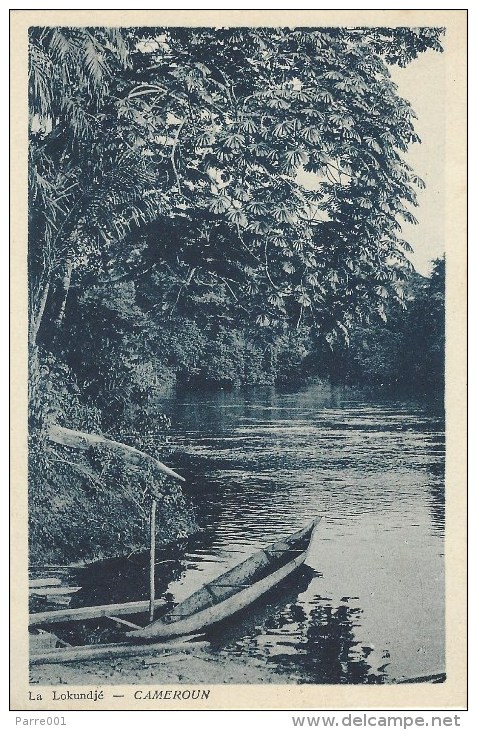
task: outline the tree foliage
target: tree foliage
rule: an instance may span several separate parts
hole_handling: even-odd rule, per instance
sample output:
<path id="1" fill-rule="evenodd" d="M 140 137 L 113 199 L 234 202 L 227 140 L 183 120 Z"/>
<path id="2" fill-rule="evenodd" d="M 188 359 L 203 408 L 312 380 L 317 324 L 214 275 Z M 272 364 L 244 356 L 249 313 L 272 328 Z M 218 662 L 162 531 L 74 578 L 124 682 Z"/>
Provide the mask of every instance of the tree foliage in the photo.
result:
<path id="1" fill-rule="evenodd" d="M 45 422 L 62 418 L 65 426 L 85 425 L 154 450 L 168 427 L 153 402 L 165 383 L 216 383 L 224 387 L 245 382 L 272 382 L 300 365 L 315 344 L 337 347 L 378 317 L 383 321 L 404 298 L 412 268 L 407 257 L 410 247 L 402 237 L 401 222 L 417 222 L 412 213 L 422 181 L 405 160 L 410 145 L 419 141 L 413 125 L 415 114 L 392 80 L 389 65 L 406 65 L 427 49 L 441 51 L 441 28 L 56 28 L 30 28 L 29 261 L 31 432 L 36 463 L 31 472 L 35 491 L 40 483 L 52 486 L 52 463 L 41 437 Z"/>
<path id="2" fill-rule="evenodd" d="M 353 328 L 348 347 L 338 346 L 331 354 L 319 347 L 311 348 L 306 361 L 301 363 L 302 371 L 307 369 L 324 377 L 330 377 L 334 382 L 369 386 L 421 394 L 428 393 L 440 400 L 444 393 L 445 337 L 445 259 L 436 259 L 429 279 L 415 273 L 406 284 L 406 305 L 404 309 L 396 304 L 390 309 L 387 322 L 374 321 L 367 325 Z"/>
<path id="3" fill-rule="evenodd" d="M 119 32 L 102 29 L 33 29 L 31 42 L 32 182 L 33 275 L 56 283 L 59 293 L 74 281 L 81 286 L 119 276 L 139 278 L 143 266 L 172 266 L 181 283 L 170 290 L 169 309 L 189 292 L 191 285 L 203 290 L 226 286 L 226 304 L 245 303 L 251 318 L 260 325 L 313 322 L 332 341 L 374 310 L 384 315 L 387 299 L 400 296 L 399 282 L 409 273 L 408 244 L 400 236 L 401 221 L 416 221 L 408 207 L 416 205 L 416 188 L 423 184 L 403 158 L 410 144 L 417 141 L 410 104 L 398 96 L 386 63 L 405 64 L 428 47 L 440 50 L 438 29 L 273 29 L 137 28 Z M 147 222 L 149 226 L 142 248 L 136 245 Z M 64 301 L 58 293 L 57 315 L 61 320 Z M 303 185 L 303 172 L 312 174 L 313 185 Z"/>

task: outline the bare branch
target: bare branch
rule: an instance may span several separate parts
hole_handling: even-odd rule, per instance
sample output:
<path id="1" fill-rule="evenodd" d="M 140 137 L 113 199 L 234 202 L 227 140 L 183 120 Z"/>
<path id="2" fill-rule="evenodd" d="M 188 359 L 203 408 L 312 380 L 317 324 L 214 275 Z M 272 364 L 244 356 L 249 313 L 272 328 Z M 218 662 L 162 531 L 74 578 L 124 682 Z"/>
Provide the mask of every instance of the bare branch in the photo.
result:
<path id="1" fill-rule="evenodd" d="M 49 438 L 56 443 L 66 446 L 85 450 L 93 446 L 103 446 L 112 450 L 120 453 L 131 466 L 139 466 L 146 464 L 180 481 L 185 482 L 184 478 L 158 460 L 148 454 L 128 445 L 106 438 L 100 435 L 77 431 L 60 426 L 56 424 L 51 424 L 48 434 Z"/>

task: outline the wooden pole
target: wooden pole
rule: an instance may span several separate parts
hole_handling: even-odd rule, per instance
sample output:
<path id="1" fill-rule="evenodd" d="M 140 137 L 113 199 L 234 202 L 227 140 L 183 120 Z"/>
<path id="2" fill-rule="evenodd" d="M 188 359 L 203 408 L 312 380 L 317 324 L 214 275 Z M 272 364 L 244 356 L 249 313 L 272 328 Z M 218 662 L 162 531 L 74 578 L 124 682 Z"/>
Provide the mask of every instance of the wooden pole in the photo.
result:
<path id="1" fill-rule="evenodd" d="M 61 648 L 31 656 L 30 661 L 31 665 L 86 661 L 96 659 L 109 659 L 115 657 L 122 657 L 146 655 L 151 661 L 156 652 L 164 651 L 169 652 L 174 651 L 191 652 L 204 650 L 210 646 L 209 642 L 205 641 L 188 642 L 183 640 L 175 642 L 147 643 L 140 645 L 134 644 L 98 645 Z"/>
<path id="2" fill-rule="evenodd" d="M 149 621 L 151 624 L 154 620 L 155 596 L 155 561 L 156 539 L 156 507 L 157 503 L 156 499 L 153 499 L 151 504 L 150 517 L 150 592 L 149 615 Z"/>
<path id="3" fill-rule="evenodd" d="M 78 608 L 73 608 L 34 613 L 29 615 L 29 625 L 33 626 L 63 622 L 82 621 L 104 617 L 126 615 L 147 614 L 150 608 L 150 604 L 149 600 L 139 601 L 120 604 L 111 604 Z M 165 606 L 166 602 L 162 599 L 157 599 L 155 602 L 155 608 Z"/>

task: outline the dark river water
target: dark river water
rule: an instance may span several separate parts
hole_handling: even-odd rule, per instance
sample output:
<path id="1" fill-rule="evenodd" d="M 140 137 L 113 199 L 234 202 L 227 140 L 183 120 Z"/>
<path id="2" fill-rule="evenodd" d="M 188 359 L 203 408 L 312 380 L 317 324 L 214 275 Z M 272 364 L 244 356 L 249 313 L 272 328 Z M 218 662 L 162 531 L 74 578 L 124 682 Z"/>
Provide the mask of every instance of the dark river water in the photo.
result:
<path id="1" fill-rule="evenodd" d="M 194 501 L 202 531 L 183 558 L 184 573 L 167 588 L 177 601 L 270 541 L 299 529 L 317 515 L 324 515 L 310 550 L 307 567 L 210 637 L 218 650 L 260 662 L 266 661 L 285 681 L 323 683 L 385 682 L 444 670 L 444 414 L 436 405 L 420 401 L 375 399 L 314 386 L 296 394 L 283 394 L 267 388 L 228 393 L 187 395 L 164 400 L 163 407 L 173 422 L 174 466 L 187 476 L 187 490 Z"/>

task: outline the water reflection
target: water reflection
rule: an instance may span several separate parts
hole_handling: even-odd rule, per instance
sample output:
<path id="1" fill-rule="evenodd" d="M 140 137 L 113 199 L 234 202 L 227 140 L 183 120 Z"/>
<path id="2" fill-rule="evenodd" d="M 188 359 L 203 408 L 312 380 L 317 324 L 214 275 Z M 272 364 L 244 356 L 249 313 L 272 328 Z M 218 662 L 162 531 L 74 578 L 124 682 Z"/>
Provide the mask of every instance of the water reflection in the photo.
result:
<path id="1" fill-rule="evenodd" d="M 443 481 L 436 481 L 436 483 L 430 485 L 429 490 L 431 512 L 434 525 L 438 531 L 444 531 L 445 525 L 445 493 Z"/>
<path id="2" fill-rule="evenodd" d="M 127 558 L 121 558 L 99 561 L 83 569 L 80 579 L 81 590 L 73 596 L 70 607 L 99 605 L 146 600 L 149 596 L 149 552 L 143 552 L 132 555 Z M 177 545 L 166 551 L 156 551 L 156 595 L 164 595 L 171 581 L 177 580 L 184 570 L 184 566 L 178 557 L 183 554 L 184 546 Z"/>
<path id="3" fill-rule="evenodd" d="M 319 581 L 321 575 L 305 566 L 300 572 L 248 609 L 246 613 L 234 617 L 216 629 L 211 629 L 207 635 L 214 650 L 240 656 L 249 656 L 264 660 L 273 667 L 283 682 L 331 684 L 354 683 L 383 683 L 386 678 L 386 669 L 390 655 L 388 651 L 380 654 L 371 646 L 363 646 L 356 637 L 355 632 L 363 613 L 356 598 L 344 598 L 338 606 L 330 605 L 330 598 L 314 597 L 308 604 L 303 601 L 303 595 L 313 581 Z"/>
<path id="4" fill-rule="evenodd" d="M 444 666 L 444 443 L 442 411 L 432 403 L 404 401 L 372 401 L 336 390 L 317 388 L 287 395 L 270 389 L 168 398 L 162 404 L 175 426 L 170 440 L 176 447 L 171 464 L 187 478 L 186 488 L 195 504 L 202 532 L 170 555 L 158 554 L 157 593 L 177 602 L 266 544 L 298 529 L 320 513 L 326 515 L 311 546 L 307 568 L 294 575 L 240 615 L 208 633 L 212 651 L 253 659 L 273 667 L 281 682 L 328 684 L 379 683 L 440 671 Z M 127 566 L 113 561 L 91 569 L 74 600 L 78 605 L 127 601 L 147 597 L 147 560 L 136 555 Z"/>
<path id="5" fill-rule="evenodd" d="M 337 607 L 326 605 L 316 605 L 310 613 L 305 640 L 297 645 L 298 650 L 303 649 L 304 655 L 299 657 L 299 663 L 309 676 L 309 681 L 317 681 L 322 684 L 365 683 L 384 683 L 386 662 L 378 667 L 372 665 L 376 664 L 374 647 L 360 645 L 356 638 L 354 630 L 363 613 L 362 609 L 342 604 Z"/>
<path id="6" fill-rule="evenodd" d="M 275 628 L 261 621 L 223 649 L 230 652 L 237 650 L 275 663 L 277 670 L 306 682 L 373 682 L 425 672 L 444 665 L 444 594 L 443 583 L 444 469 L 443 414 L 438 404 L 409 401 L 372 400 L 337 390 L 316 387 L 297 393 L 278 393 L 271 389 L 213 394 L 189 394 L 163 402 L 174 423 L 175 465 L 187 477 L 189 493 L 196 503 L 200 522 L 204 528 L 202 545 L 208 561 L 205 566 L 197 559 L 193 584 L 207 580 L 216 559 L 222 569 L 279 536 L 292 532 L 319 513 L 328 515 L 317 540 L 312 565 L 324 575 L 321 581 L 315 577 L 306 590 L 267 616 Z M 187 592 L 187 572 L 177 585 L 180 596 Z M 360 599 L 345 605 L 340 599 L 349 594 Z M 319 595 L 328 595 L 328 602 L 316 601 Z"/>

